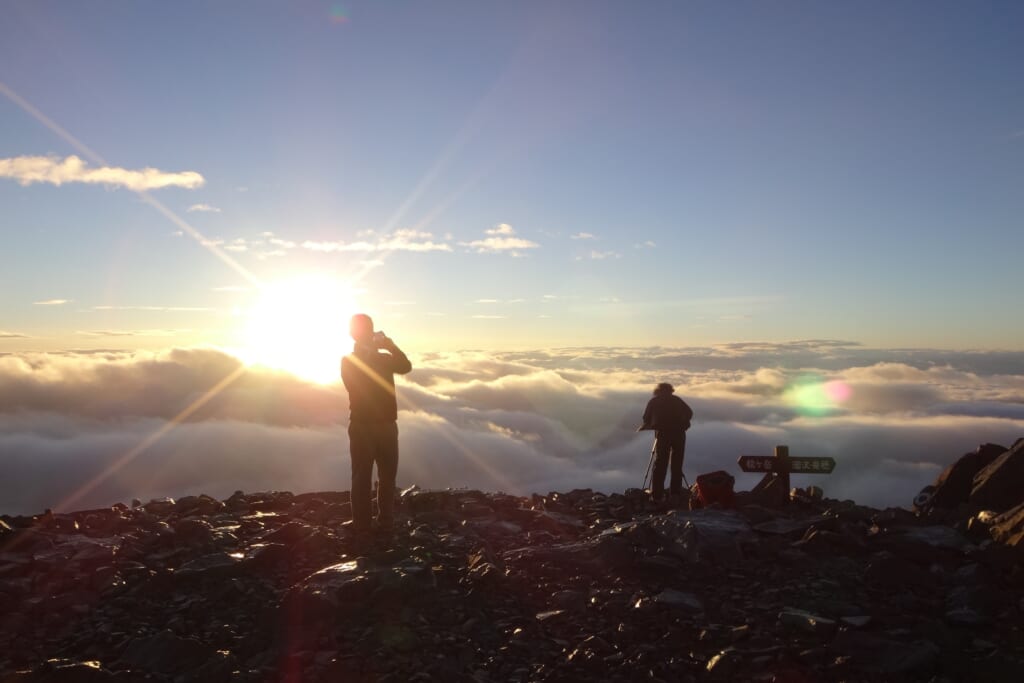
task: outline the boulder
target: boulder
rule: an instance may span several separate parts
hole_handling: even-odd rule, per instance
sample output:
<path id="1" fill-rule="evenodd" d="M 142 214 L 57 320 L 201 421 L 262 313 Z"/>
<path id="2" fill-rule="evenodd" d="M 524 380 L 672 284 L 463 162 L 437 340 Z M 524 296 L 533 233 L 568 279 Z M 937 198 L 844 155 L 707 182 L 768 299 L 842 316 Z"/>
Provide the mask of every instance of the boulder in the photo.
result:
<path id="1" fill-rule="evenodd" d="M 1024 437 L 1016 441 L 1012 448 L 997 457 L 975 475 L 969 501 L 977 509 L 993 510 L 997 512 L 1004 512 L 1024 501 Z"/>
<path id="2" fill-rule="evenodd" d="M 995 517 L 992 521 L 989 532 L 993 539 L 1007 546 L 1024 550 L 1024 501 L 1022 503 Z"/>
<path id="3" fill-rule="evenodd" d="M 196 639 L 179 637 L 169 630 L 164 630 L 152 636 L 134 639 L 127 644 L 121 661 L 135 669 L 158 672 L 171 675 L 180 674 L 197 669 L 217 658 L 218 653 L 208 646 Z"/>
<path id="4" fill-rule="evenodd" d="M 1008 449 L 1003 446 L 987 443 L 978 446 L 975 451 L 965 454 L 943 470 L 932 485 L 930 498 L 916 501 L 918 508 L 934 507 L 952 509 L 968 502 L 971 495 L 974 477 Z"/>

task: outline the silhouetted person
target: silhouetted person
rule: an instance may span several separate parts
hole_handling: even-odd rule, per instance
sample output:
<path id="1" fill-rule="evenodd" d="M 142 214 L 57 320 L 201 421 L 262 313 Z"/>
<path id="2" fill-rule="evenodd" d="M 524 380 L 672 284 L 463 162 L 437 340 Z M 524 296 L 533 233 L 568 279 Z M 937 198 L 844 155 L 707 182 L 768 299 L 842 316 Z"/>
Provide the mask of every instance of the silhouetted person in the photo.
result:
<path id="1" fill-rule="evenodd" d="M 664 486 L 667 469 L 671 461 L 670 495 L 677 496 L 682 493 L 683 464 L 685 451 L 686 431 L 690 426 L 693 415 L 692 409 L 680 398 L 674 395 L 673 385 L 666 383 L 661 383 L 656 386 L 643 414 L 643 422 L 639 430 L 655 430 L 655 454 L 651 487 L 652 497 L 655 501 L 663 501 L 665 492 Z"/>
<path id="2" fill-rule="evenodd" d="M 412 368 L 408 357 L 382 332 L 374 332 L 372 319 L 368 315 L 356 314 L 350 320 L 350 334 L 355 342 L 353 352 L 341 360 L 341 375 L 349 396 L 350 410 L 349 435 L 352 472 L 351 501 L 353 530 L 359 534 L 370 531 L 372 512 L 371 496 L 373 468 L 376 463 L 378 479 L 377 496 L 378 511 L 377 524 L 383 531 L 389 530 L 393 523 L 394 498 L 398 461 L 397 405 L 393 375 L 409 373 Z"/>

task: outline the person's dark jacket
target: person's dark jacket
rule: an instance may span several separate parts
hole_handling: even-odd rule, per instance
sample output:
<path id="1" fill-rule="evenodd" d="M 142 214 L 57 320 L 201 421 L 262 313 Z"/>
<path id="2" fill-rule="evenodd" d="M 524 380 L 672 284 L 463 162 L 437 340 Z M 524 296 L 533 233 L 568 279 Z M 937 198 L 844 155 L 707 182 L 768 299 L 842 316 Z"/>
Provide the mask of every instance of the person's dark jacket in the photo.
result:
<path id="1" fill-rule="evenodd" d="M 371 347 L 356 345 L 354 352 L 341 359 L 341 376 L 349 395 L 350 411 L 350 422 L 394 422 L 397 418 L 397 404 L 394 383 L 394 374 L 405 374 L 411 371 L 412 367 L 408 358 L 397 346 L 393 346 L 385 353 Z"/>
<path id="2" fill-rule="evenodd" d="M 652 429 L 660 432 L 673 433 L 685 432 L 690 426 L 693 415 L 692 409 L 680 398 L 673 394 L 655 395 L 648 403 L 644 412 L 642 429 Z"/>

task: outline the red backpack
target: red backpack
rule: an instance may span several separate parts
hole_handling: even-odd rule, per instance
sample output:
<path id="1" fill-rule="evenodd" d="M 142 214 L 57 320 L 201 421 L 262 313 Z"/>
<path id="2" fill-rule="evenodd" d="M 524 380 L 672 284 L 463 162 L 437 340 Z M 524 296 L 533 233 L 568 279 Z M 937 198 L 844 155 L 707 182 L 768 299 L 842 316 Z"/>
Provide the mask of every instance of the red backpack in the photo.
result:
<path id="1" fill-rule="evenodd" d="M 691 508 L 695 509 L 706 507 L 716 502 L 723 508 L 735 508 L 734 477 L 727 472 L 721 470 L 697 476 L 694 488 L 694 494 L 691 500 Z"/>

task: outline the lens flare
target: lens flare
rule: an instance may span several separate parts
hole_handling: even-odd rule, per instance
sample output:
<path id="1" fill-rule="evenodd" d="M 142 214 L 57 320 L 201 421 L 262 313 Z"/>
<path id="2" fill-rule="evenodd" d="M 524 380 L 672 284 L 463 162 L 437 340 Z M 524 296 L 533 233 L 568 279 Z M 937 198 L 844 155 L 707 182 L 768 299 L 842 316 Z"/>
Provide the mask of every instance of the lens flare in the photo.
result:
<path id="1" fill-rule="evenodd" d="M 345 24 L 349 22 L 349 14 L 344 7 L 338 4 L 336 4 L 331 7 L 329 15 L 330 22 L 333 24 Z"/>
<path id="2" fill-rule="evenodd" d="M 836 412 L 852 395 L 852 388 L 844 382 L 837 380 L 824 381 L 816 377 L 807 377 L 799 380 L 785 390 L 784 397 L 801 415 L 821 417 Z"/>

